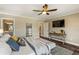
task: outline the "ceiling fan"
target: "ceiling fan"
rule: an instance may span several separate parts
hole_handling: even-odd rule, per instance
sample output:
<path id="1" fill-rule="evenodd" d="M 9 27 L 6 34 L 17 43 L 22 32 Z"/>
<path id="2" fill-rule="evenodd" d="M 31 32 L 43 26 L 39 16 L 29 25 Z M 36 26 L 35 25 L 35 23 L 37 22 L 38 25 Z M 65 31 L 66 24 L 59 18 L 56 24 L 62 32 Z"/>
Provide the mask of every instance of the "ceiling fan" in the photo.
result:
<path id="1" fill-rule="evenodd" d="M 43 9 L 41 10 L 32 10 L 36 12 L 41 12 L 37 15 L 45 14 L 49 15 L 48 11 L 49 12 L 56 11 L 58 9 L 52 9 L 48 10 L 48 5 L 46 3 L 44 6 L 43 4 Z"/>

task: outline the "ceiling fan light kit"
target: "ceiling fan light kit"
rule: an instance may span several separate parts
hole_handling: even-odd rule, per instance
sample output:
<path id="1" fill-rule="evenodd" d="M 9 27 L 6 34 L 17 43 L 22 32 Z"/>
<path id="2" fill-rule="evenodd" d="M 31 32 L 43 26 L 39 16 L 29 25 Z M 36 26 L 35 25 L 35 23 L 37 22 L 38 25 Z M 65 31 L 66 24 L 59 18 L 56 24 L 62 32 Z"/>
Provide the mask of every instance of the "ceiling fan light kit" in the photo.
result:
<path id="1" fill-rule="evenodd" d="M 48 10 L 48 5 L 47 4 L 43 5 L 43 9 L 41 10 L 32 10 L 36 12 L 42 12 L 37 15 L 45 14 L 48 15 L 50 14 L 48 12 L 56 11 L 58 9 L 52 9 Z"/>
<path id="2" fill-rule="evenodd" d="M 42 12 L 42 14 L 46 14 L 46 12 Z"/>

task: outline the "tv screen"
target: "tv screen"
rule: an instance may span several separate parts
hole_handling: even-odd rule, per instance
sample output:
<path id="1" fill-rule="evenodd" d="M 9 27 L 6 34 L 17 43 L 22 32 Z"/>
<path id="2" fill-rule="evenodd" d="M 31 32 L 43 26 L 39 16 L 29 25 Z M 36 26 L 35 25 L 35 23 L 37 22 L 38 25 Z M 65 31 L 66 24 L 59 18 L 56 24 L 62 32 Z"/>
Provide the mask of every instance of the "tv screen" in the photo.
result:
<path id="1" fill-rule="evenodd" d="M 62 20 L 60 20 L 52 21 L 52 27 L 65 27 L 65 22 L 63 18 Z"/>

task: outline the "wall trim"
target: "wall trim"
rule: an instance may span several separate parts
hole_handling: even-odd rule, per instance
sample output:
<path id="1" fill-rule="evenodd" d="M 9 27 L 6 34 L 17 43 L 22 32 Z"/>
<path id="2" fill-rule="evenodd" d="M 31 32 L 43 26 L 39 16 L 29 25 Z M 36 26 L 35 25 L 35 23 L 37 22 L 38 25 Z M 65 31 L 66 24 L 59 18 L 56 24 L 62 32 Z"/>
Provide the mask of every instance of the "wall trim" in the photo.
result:
<path id="1" fill-rule="evenodd" d="M 79 44 L 77 43 L 70 42 L 66 41 L 66 43 L 73 44 L 71 45 L 79 46 Z"/>
<path id="2" fill-rule="evenodd" d="M 39 19 L 34 17 L 26 16 L 19 15 L 8 13 L 4 12 L 0 12 L 0 14 L 7 15 L 14 17 L 20 17 L 28 19 L 26 18 L 31 19 L 32 19 L 37 21 L 41 19 Z"/>

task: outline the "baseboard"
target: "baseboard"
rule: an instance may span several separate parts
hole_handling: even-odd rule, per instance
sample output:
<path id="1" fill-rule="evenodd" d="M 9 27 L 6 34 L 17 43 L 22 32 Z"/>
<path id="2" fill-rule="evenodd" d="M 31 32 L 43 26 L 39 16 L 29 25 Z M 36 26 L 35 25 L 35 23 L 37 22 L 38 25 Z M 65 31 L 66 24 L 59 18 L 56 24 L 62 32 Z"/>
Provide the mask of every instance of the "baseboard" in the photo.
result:
<path id="1" fill-rule="evenodd" d="M 78 46 L 79 48 L 79 44 L 67 41 L 64 43 L 72 44 L 70 45 Z M 45 37 L 41 36 L 41 38 L 47 39 L 49 38 Z"/>
<path id="2" fill-rule="evenodd" d="M 66 43 L 67 43 L 71 44 L 75 46 L 79 46 L 79 44 L 71 42 L 66 41 Z"/>

